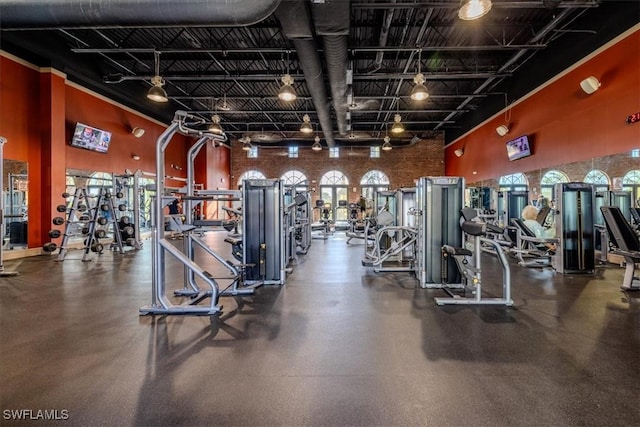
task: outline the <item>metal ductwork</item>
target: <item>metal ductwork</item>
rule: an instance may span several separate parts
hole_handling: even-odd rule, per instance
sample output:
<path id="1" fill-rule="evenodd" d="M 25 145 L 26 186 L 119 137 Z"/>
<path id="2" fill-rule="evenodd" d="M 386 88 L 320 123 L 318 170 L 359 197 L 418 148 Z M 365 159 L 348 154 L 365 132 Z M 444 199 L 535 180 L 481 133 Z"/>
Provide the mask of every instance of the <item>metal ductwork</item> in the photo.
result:
<path id="1" fill-rule="evenodd" d="M 0 27 L 5 28 L 44 28 L 79 27 L 104 28 L 108 27 L 181 26 L 247 26 L 261 21 L 271 15 L 279 5 L 280 0 L 182 0 L 178 2 L 169 0 L 29 0 L 0 0 Z"/>
<path id="2" fill-rule="evenodd" d="M 313 3 L 312 12 L 316 34 L 323 37 L 325 58 L 331 93 L 339 134 L 343 136 L 347 134 L 347 118 L 348 108 L 346 99 L 348 87 L 347 83 L 348 41 L 350 26 L 350 0 L 328 0 L 324 3 Z"/>
<path id="3" fill-rule="evenodd" d="M 283 1 L 275 12 L 286 37 L 293 40 L 299 62 L 304 74 L 306 83 L 317 113 L 319 123 L 328 147 L 335 147 L 335 142 L 333 134 L 333 125 L 331 120 L 326 90 L 324 83 L 322 66 L 318 52 L 318 48 L 314 37 L 309 10 L 305 2 L 299 1 Z"/>

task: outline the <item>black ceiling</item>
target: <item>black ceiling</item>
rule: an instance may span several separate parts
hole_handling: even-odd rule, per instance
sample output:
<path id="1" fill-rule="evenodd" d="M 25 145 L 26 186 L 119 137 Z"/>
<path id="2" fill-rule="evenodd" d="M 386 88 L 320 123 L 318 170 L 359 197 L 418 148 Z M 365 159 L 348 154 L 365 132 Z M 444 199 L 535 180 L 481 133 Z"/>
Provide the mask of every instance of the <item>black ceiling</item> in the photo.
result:
<path id="1" fill-rule="evenodd" d="M 378 144 L 398 112 L 407 131 L 393 139 L 396 143 L 427 136 L 433 131 L 444 131 L 449 142 L 640 21 L 640 1 L 494 1 L 492 11 L 476 21 L 463 21 L 456 16 L 460 1 L 392 0 L 315 0 L 311 1 L 245 0 L 210 1 L 210 8 L 195 9 L 195 17 L 187 15 L 189 4 L 202 5 L 201 1 L 142 0 L 120 10 L 124 0 L 103 1 L 69 0 L 65 10 L 46 1 L 22 0 L 0 0 L 0 47 L 40 66 L 52 66 L 66 73 L 69 79 L 168 124 L 177 108 L 208 118 L 217 113 L 226 132 L 234 139 L 249 134 L 255 144 L 311 143 L 298 131 L 306 113 L 320 136 L 328 145 L 349 146 Z M 160 53 L 159 69 L 171 102 L 159 105 L 147 99 L 156 51 Z M 293 76 L 298 99 L 290 104 L 277 99 L 282 75 L 287 71 Z M 419 60 L 430 96 L 425 102 L 409 99 Z M 268 4 L 253 17 L 227 16 L 210 9 L 221 8 L 232 2 L 244 12 Z M 157 3 L 156 16 L 144 13 Z M 24 14 L 29 21 L 11 20 Z"/>

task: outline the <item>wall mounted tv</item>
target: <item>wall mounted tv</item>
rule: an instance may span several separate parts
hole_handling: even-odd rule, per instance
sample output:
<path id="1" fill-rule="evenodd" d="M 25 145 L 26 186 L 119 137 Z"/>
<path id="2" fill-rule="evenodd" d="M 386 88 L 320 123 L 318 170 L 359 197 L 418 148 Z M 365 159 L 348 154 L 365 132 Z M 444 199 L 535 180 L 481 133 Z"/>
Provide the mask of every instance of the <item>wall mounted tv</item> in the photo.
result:
<path id="1" fill-rule="evenodd" d="M 107 153 L 111 139 L 111 132 L 109 132 L 94 128 L 81 123 L 77 123 L 74 130 L 70 145 L 75 147 L 82 148 L 103 153 Z"/>
<path id="2" fill-rule="evenodd" d="M 516 160 L 525 157 L 530 156 L 531 154 L 530 146 L 528 136 L 525 135 L 515 139 L 507 142 L 506 145 L 508 157 L 510 161 Z"/>

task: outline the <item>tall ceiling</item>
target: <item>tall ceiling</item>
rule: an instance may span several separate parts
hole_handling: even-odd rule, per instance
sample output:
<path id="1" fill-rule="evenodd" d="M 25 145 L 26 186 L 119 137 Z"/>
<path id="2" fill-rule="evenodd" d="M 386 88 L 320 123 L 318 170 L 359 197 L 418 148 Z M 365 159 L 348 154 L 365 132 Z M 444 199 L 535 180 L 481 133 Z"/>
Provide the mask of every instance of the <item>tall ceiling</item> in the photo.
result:
<path id="1" fill-rule="evenodd" d="M 216 113 L 230 139 L 249 135 L 255 145 L 311 144 L 316 133 L 326 145 L 351 146 L 378 144 L 388 131 L 398 113 L 406 130 L 391 140 L 397 146 L 442 130 L 449 142 L 640 21 L 640 2 L 585 0 L 494 1 L 489 14 L 470 22 L 458 18 L 459 1 L 405 0 L 223 0 L 197 1 L 140 0 L 135 2 L 74 0 L 57 2 L 30 0 L 0 0 L 0 47 L 40 66 L 53 66 L 78 83 L 168 124 L 176 110 L 187 110 L 208 120 Z M 155 72 L 155 57 L 170 101 L 163 105 L 145 98 Z M 291 74 L 298 99 L 286 103 L 277 97 L 283 74 Z M 424 101 L 414 101 L 409 97 L 419 68 L 430 96 Z M 315 132 L 309 136 L 299 131 L 304 115 L 308 113 Z"/>

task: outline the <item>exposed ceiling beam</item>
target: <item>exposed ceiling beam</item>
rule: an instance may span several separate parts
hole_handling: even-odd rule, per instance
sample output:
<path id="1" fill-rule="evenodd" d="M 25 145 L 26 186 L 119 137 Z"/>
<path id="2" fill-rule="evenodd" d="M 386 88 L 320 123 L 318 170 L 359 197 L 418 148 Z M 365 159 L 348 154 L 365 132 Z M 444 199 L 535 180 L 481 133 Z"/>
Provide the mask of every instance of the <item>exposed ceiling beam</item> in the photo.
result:
<path id="1" fill-rule="evenodd" d="M 281 75 L 270 74 L 240 75 L 242 76 L 213 74 L 206 75 L 202 74 L 194 74 L 192 75 L 162 75 L 163 79 L 167 81 L 216 81 L 227 82 L 232 78 L 234 82 L 241 81 L 273 81 Z M 460 80 L 477 79 L 500 78 L 512 77 L 510 73 L 478 72 L 471 73 L 461 72 L 452 72 L 450 73 L 423 73 L 425 80 Z M 357 75 L 353 77 L 354 80 L 359 81 L 380 80 L 413 79 L 416 73 L 381 73 L 369 75 Z M 133 75 L 129 76 L 112 74 L 104 77 L 104 82 L 113 84 L 133 80 L 145 80 L 150 81 L 153 76 L 149 75 Z M 302 79 L 302 76 L 297 75 L 293 75 L 294 79 Z"/>
<path id="2" fill-rule="evenodd" d="M 504 92 L 487 92 L 489 93 L 475 94 L 430 94 L 429 99 L 446 99 L 459 98 L 476 97 L 499 96 L 504 96 Z M 357 100 L 368 99 L 394 100 L 398 98 L 406 99 L 410 99 L 410 95 L 403 96 L 379 95 L 374 95 L 364 96 L 356 96 L 353 98 Z M 278 100 L 278 96 L 257 96 L 226 96 L 226 100 L 251 100 L 255 99 L 264 100 Z M 210 100 L 222 100 L 222 97 L 202 96 L 169 96 L 170 99 Z M 298 96 L 296 100 L 310 100 L 312 97 Z"/>
<path id="3" fill-rule="evenodd" d="M 154 52 L 158 52 L 164 55 L 179 54 L 219 54 L 223 55 L 234 54 L 252 54 L 256 53 L 265 54 L 273 54 L 282 55 L 290 52 L 295 54 L 295 50 L 283 48 L 233 48 L 229 49 L 211 48 L 163 48 L 159 49 L 147 48 L 72 48 L 71 52 L 82 54 L 154 54 Z M 364 52 L 414 52 L 418 50 L 425 52 L 453 52 L 476 51 L 494 51 L 528 49 L 543 49 L 547 47 L 545 44 L 533 44 L 527 45 L 507 44 L 497 45 L 449 46 L 426 46 L 422 47 L 408 46 L 379 46 L 359 47 L 347 48 L 351 53 Z"/>
<path id="4" fill-rule="evenodd" d="M 314 110 L 298 110 L 295 109 L 291 110 L 227 110 L 223 111 L 215 110 L 190 110 L 190 113 L 199 114 L 213 114 L 215 113 L 220 115 L 237 114 L 254 114 L 264 112 L 262 113 L 279 114 L 307 114 L 312 115 L 317 112 Z M 398 111 L 397 109 L 387 110 L 380 110 L 377 109 L 373 110 L 350 110 L 350 114 L 365 114 L 390 113 L 394 114 L 399 112 L 403 114 L 441 113 L 458 112 L 467 112 L 471 110 L 437 109 L 424 109 L 406 110 L 402 109 Z"/>
<path id="5" fill-rule="evenodd" d="M 406 2 L 381 2 L 377 3 L 373 2 L 353 2 L 351 6 L 357 9 L 377 9 L 400 8 L 406 9 L 409 8 L 456 9 L 460 7 L 459 2 L 426 2 L 422 1 Z M 493 2 L 492 8 L 516 8 L 521 9 L 528 8 L 532 8 L 536 9 L 545 7 L 542 1 L 513 1 Z M 580 1 L 576 0 L 568 2 L 562 2 L 556 7 L 561 8 L 585 8 L 598 7 L 598 0 L 592 0 Z"/>

